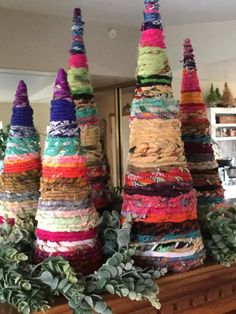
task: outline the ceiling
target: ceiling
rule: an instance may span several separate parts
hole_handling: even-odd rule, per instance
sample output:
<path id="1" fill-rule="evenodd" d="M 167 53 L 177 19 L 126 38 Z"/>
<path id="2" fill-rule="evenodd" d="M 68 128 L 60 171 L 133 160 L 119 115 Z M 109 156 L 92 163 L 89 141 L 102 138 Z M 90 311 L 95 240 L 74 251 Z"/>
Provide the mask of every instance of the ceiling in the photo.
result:
<path id="1" fill-rule="evenodd" d="M 9 9 L 27 11 L 31 12 L 58 16 L 71 17 L 71 11 L 76 7 L 81 7 L 84 13 L 83 14 L 86 20 L 95 21 L 101 23 L 113 25 L 120 25 L 120 24 L 133 27 L 139 26 L 143 4 L 143 0 L 57 0 L 0 0 L 0 8 L 5 8 Z M 165 25 L 175 25 L 199 23 L 232 20 L 236 20 L 236 0 L 162 0 L 161 4 Z"/>

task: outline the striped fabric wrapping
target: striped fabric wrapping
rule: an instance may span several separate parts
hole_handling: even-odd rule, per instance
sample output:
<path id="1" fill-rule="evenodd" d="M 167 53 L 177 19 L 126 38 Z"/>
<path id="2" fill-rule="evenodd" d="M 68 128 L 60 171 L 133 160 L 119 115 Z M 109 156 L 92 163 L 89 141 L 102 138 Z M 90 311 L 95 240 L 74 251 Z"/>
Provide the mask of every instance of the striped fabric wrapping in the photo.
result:
<path id="1" fill-rule="evenodd" d="M 74 11 L 72 30 L 72 43 L 70 53 L 68 76 L 68 79 L 72 94 L 76 107 L 76 118 L 81 131 L 81 144 L 84 152 L 87 158 L 87 166 L 92 192 L 93 201 L 96 209 L 100 213 L 110 208 L 111 202 L 111 195 L 109 187 L 110 173 L 110 169 L 106 153 L 106 148 L 103 144 L 104 142 L 102 138 L 103 135 L 100 128 L 100 124 L 97 107 L 94 98 L 94 94 L 89 71 L 87 57 L 83 38 L 84 30 L 84 23 L 81 16 L 81 10 L 77 8 Z"/>
<path id="2" fill-rule="evenodd" d="M 179 107 L 173 97 L 172 86 L 172 75 L 166 51 L 166 47 L 158 0 L 144 0 L 145 5 L 144 16 L 144 22 L 141 29 L 142 33 L 139 47 L 136 77 L 137 83 L 131 108 L 130 141 L 130 146 L 128 158 L 128 167 L 125 179 L 124 199 L 122 212 L 123 218 L 130 214 L 135 216 L 135 220 L 132 231 L 132 244 L 136 249 L 136 261 L 143 266 L 166 267 L 171 271 L 182 272 L 202 264 L 205 256 L 202 239 L 197 223 L 196 195 L 193 189 L 191 176 L 188 169 L 184 152 L 184 145 L 181 139 L 181 125 L 178 115 Z"/>
<path id="3" fill-rule="evenodd" d="M 38 222 L 36 233 L 37 237 L 36 248 L 36 260 L 40 261 L 49 256 L 62 256 L 67 259 L 78 273 L 90 274 L 99 268 L 102 262 L 101 249 L 97 234 L 98 215 L 92 201 L 91 194 L 91 189 L 87 175 L 86 166 L 86 157 L 81 154 L 80 139 L 79 129 L 76 120 L 75 108 L 74 103 L 71 97 L 66 74 L 64 70 L 60 69 L 56 81 L 54 89 L 54 97 L 51 103 L 50 125 L 48 131 L 43 158 L 42 167 L 42 175 L 40 189 L 41 191 L 36 218 Z"/>
<path id="4" fill-rule="evenodd" d="M 218 165 L 215 159 L 212 147 L 212 140 L 210 136 L 209 120 L 207 118 L 207 106 L 203 103 L 201 90 L 198 77 L 198 73 L 195 60 L 195 57 L 190 39 L 186 39 L 184 42 L 184 56 L 182 82 L 180 112 L 180 116 L 182 123 L 182 129 L 184 145 L 189 168 L 193 178 L 193 186 L 197 191 L 198 211 L 212 210 L 216 210 L 220 207 L 225 207 L 224 192 L 218 172 Z"/>
<path id="5" fill-rule="evenodd" d="M 33 110 L 29 103 L 26 84 L 21 80 L 18 85 L 13 105 L 10 129 L 7 144 L 0 181 L 0 224 L 6 220 L 13 225 L 18 218 L 30 217 L 34 217 L 36 213 L 38 199 L 39 197 L 39 189 L 41 166 L 39 138 L 34 126 L 33 121 Z"/>

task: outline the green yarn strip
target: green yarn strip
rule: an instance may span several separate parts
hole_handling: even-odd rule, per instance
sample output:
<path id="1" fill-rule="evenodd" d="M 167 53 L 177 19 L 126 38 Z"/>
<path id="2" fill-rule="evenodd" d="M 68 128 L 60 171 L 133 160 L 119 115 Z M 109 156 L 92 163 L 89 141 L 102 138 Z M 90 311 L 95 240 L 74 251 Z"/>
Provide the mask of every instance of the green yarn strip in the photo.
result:
<path id="1" fill-rule="evenodd" d="M 153 75 L 158 74 L 166 75 L 166 73 L 170 72 L 170 68 L 168 58 L 165 49 L 153 47 L 140 47 L 139 50 L 138 61 L 137 72 L 137 76 L 141 76 L 146 77 Z"/>
<path id="2" fill-rule="evenodd" d="M 149 83 L 155 84 L 166 85 L 171 86 L 172 79 L 161 79 L 155 78 L 157 79 L 153 78 L 146 78 L 144 79 L 140 79 L 141 84 L 151 84 Z"/>
<path id="3" fill-rule="evenodd" d="M 80 146 L 80 139 L 78 138 L 61 138 L 47 137 L 44 154 L 46 156 L 66 156 L 79 155 L 82 153 L 82 149 Z"/>
<path id="4" fill-rule="evenodd" d="M 8 155 L 22 154 L 33 153 L 37 152 L 39 149 L 39 145 L 38 141 L 36 137 L 26 138 L 15 138 L 9 137 L 8 139 L 7 146 L 5 154 Z"/>
<path id="5" fill-rule="evenodd" d="M 68 81 L 71 89 L 72 95 L 84 94 L 93 95 L 93 90 L 92 86 L 91 81 L 88 70 L 84 68 L 72 68 L 68 70 Z"/>
<path id="6" fill-rule="evenodd" d="M 92 116 L 96 116 L 98 115 L 97 108 L 93 107 L 81 107 L 76 109 L 76 117 L 79 118 L 86 118 Z"/>

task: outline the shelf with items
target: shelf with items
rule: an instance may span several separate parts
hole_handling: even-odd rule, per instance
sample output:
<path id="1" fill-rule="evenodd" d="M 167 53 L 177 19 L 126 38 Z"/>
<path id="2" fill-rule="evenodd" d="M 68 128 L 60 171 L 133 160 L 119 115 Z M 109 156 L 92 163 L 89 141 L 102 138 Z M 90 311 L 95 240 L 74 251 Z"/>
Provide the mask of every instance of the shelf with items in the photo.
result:
<path id="1" fill-rule="evenodd" d="M 232 141 L 236 140 L 236 108 L 208 108 L 208 116 L 211 126 L 211 134 L 212 138 L 216 141 Z"/>

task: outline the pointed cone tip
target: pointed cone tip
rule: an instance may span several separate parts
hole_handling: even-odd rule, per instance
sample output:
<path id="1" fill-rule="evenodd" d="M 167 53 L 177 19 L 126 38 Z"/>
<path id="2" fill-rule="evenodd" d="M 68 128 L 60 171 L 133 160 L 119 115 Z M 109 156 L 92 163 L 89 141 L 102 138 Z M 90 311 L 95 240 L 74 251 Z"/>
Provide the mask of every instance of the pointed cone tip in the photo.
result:
<path id="1" fill-rule="evenodd" d="M 63 68 L 60 68 L 57 73 L 56 82 L 56 83 L 59 82 L 59 83 L 63 80 L 67 80 L 67 74 Z"/>
<path id="2" fill-rule="evenodd" d="M 185 38 L 184 40 L 184 44 L 191 44 L 191 39 L 189 38 Z"/>
<path id="3" fill-rule="evenodd" d="M 22 80 L 21 79 L 18 83 L 16 91 L 16 94 L 14 95 L 18 96 L 22 94 L 23 93 L 27 95 L 27 87 L 26 83 Z"/>
<path id="4" fill-rule="evenodd" d="M 28 96 L 27 87 L 26 83 L 22 80 L 20 80 L 17 87 L 15 95 L 15 98 L 13 104 L 15 106 L 19 106 L 23 107 L 29 105 L 29 101 Z"/>
<path id="5" fill-rule="evenodd" d="M 27 87 L 26 83 L 22 80 L 20 80 L 18 84 L 18 88 L 19 87 L 27 89 Z"/>
<path id="6" fill-rule="evenodd" d="M 57 76 L 55 82 L 53 98 L 54 100 L 57 99 L 66 99 L 72 101 L 72 99 L 69 86 L 67 79 L 67 74 L 64 69 L 60 68 L 58 71 Z"/>
<path id="7" fill-rule="evenodd" d="M 81 9 L 79 8 L 75 8 L 74 11 L 74 16 L 81 16 Z"/>
<path id="8" fill-rule="evenodd" d="M 159 10 L 160 8 L 160 1 L 158 0 L 144 0 L 145 9 L 148 10 Z"/>

